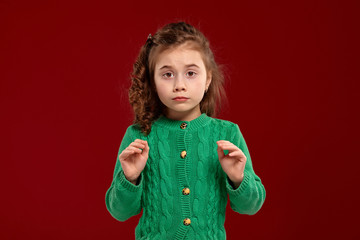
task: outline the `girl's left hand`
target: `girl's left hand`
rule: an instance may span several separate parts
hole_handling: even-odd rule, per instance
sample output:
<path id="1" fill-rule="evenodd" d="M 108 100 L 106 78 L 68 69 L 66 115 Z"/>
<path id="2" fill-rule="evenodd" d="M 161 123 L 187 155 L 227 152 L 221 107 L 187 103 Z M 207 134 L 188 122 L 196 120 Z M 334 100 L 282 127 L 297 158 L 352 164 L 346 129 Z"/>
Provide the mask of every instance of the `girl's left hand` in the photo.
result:
<path id="1" fill-rule="evenodd" d="M 244 177 L 244 171 L 246 163 L 246 157 L 244 153 L 236 146 L 232 143 L 228 141 L 224 140 L 220 140 L 216 142 L 218 146 L 217 150 L 220 163 L 224 171 L 228 176 L 230 180 L 234 183 L 235 189 L 239 186 L 242 181 Z M 224 150 L 228 150 L 229 152 L 226 156 L 223 151 Z"/>

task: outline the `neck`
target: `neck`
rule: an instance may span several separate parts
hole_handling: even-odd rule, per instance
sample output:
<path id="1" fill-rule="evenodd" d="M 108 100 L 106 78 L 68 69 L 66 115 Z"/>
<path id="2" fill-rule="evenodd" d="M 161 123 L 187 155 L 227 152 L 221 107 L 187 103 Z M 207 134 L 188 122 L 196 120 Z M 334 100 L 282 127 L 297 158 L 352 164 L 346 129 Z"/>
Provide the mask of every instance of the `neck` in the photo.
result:
<path id="1" fill-rule="evenodd" d="M 194 119 L 198 118 L 201 114 L 200 108 L 199 105 L 197 107 L 188 111 L 184 112 L 170 111 L 172 110 L 167 109 L 166 114 L 165 112 L 166 117 L 173 120 L 182 121 L 191 121 Z"/>

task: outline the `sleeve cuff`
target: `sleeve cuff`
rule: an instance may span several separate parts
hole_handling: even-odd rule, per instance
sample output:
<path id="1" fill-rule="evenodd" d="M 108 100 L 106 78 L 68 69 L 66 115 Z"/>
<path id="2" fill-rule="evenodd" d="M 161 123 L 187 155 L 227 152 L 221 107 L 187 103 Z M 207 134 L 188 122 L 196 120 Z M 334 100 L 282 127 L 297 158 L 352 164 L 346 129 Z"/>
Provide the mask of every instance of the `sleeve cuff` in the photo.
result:
<path id="1" fill-rule="evenodd" d="M 141 172 L 141 173 L 137 182 L 138 182 L 138 185 L 134 185 L 134 184 L 127 180 L 122 169 L 121 169 L 117 177 L 116 175 L 117 180 L 116 183 L 116 187 L 121 190 L 122 189 L 129 190 L 127 191 L 135 192 L 139 191 L 142 187 L 143 179 L 143 172 Z"/>
<path id="2" fill-rule="evenodd" d="M 227 175 L 226 179 L 226 186 L 228 193 L 232 195 L 237 196 L 241 195 L 245 190 L 248 187 L 250 179 L 250 175 L 245 169 L 244 172 L 244 177 L 241 183 L 237 189 L 234 189 L 231 183 L 229 182 L 231 181 L 228 177 Z"/>

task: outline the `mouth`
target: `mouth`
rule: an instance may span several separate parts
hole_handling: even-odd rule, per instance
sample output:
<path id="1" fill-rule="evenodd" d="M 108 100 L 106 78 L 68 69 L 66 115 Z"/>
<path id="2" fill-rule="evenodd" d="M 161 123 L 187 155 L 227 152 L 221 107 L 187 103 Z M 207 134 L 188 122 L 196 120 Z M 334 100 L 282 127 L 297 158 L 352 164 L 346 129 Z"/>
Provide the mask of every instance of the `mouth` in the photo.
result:
<path id="1" fill-rule="evenodd" d="M 179 96 L 181 97 L 177 97 L 173 98 L 173 100 L 178 101 L 185 101 L 189 99 L 186 97 Z"/>

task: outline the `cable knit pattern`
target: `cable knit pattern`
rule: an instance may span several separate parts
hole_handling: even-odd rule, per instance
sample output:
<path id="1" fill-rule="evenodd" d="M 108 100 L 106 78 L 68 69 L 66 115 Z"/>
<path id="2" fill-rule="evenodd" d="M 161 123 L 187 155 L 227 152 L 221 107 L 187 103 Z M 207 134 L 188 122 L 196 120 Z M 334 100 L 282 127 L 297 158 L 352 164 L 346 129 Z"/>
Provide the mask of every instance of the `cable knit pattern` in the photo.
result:
<path id="1" fill-rule="evenodd" d="M 147 217 L 140 220 L 143 224 L 139 224 L 136 230 L 140 230 L 138 229 L 139 225 L 144 226 L 139 234 L 140 235 L 146 235 L 147 232 L 151 232 L 151 222 L 157 221 L 156 216 L 161 213 L 159 206 L 155 206 L 156 203 L 158 203 L 160 198 L 158 188 L 155 184 L 160 181 L 158 172 L 159 166 L 158 168 L 159 152 L 157 151 L 150 151 L 146 166 L 144 169 L 145 176 L 147 176 L 145 179 L 147 183 L 144 187 L 146 193 L 147 191 L 149 194 L 144 195 L 142 205 L 144 209 L 143 214 Z M 147 140 L 152 142 L 157 146 L 152 146 L 156 149 L 158 148 L 157 145 L 159 142 L 158 134 L 154 134 L 148 139 L 142 139 Z M 156 232 L 160 232 L 160 229 L 152 229 Z M 158 214 L 153 214 L 156 210 Z M 148 221 L 144 221 L 145 219 L 149 219 Z"/>
<path id="2" fill-rule="evenodd" d="M 169 130 L 165 128 L 157 128 L 157 132 L 158 136 L 162 136 L 159 139 L 159 143 L 158 150 L 160 157 L 159 161 L 160 181 L 161 197 L 162 195 L 161 203 L 162 215 L 160 219 L 160 233 L 161 239 L 166 239 L 166 233 L 171 226 L 172 221 L 171 216 L 172 209 L 171 202 L 172 195 L 169 182 L 170 177 L 171 173 L 170 168 L 170 161 L 169 157 L 170 149 L 169 142 L 167 141 L 169 134 Z"/>
<path id="3" fill-rule="evenodd" d="M 203 131 L 198 131 L 198 137 L 199 141 L 197 154 L 198 160 L 195 173 L 197 174 L 194 180 L 195 184 L 195 192 L 193 204 L 193 217 L 198 226 L 197 226 L 201 231 L 195 231 L 195 239 L 202 239 L 204 236 L 199 235 L 205 231 L 205 219 L 203 219 L 202 213 L 205 209 L 204 199 L 205 201 L 204 195 L 205 197 L 204 190 L 205 190 L 203 186 L 206 186 L 206 181 L 208 172 L 203 170 L 205 165 L 206 167 L 206 163 L 209 158 L 209 144 L 207 141 L 207 136 L 209 136 L 210 128 L 203 128 Z M 198 154 L 202 152 L 204 154 Z"/>
<path id="4" fill-rule="evenodd" d="M 112 183 L 106 193 L 105 200 L 107 209 L 114 218 L 120 221 L 125 221 L 129 218 L 140 213 L 143 208 L 143 212 L 135 231 L 135 239 L 226 239 L 226 234 L 224 226 L 228 193 L 231 207 L 237 213 L 252 215 L 259 211 L 265 200 L 266 192 L 261 180 L 255 173 L 248 148 L 238 125 L 229 121 L 212 118 L 204 114 L 191 121 L 180 121 L 172 120 L 162 116 L 153 123 L 151 133 L 146 137 L 141 134 L 139 126 L 133 125 L 129 126 L 124 136 L 119 149 L 118 155 L 132 142 L 138 138 L 147 140 L 150 148 L 149 157 L 136 185 L 129 182 L 124 176 L 119 159 L 117 157 Z M 247 157 L 243 181 L 236 190 L 223 170 L 218 159 L 216 140 L 228 140 L 241 149 Z"/>

